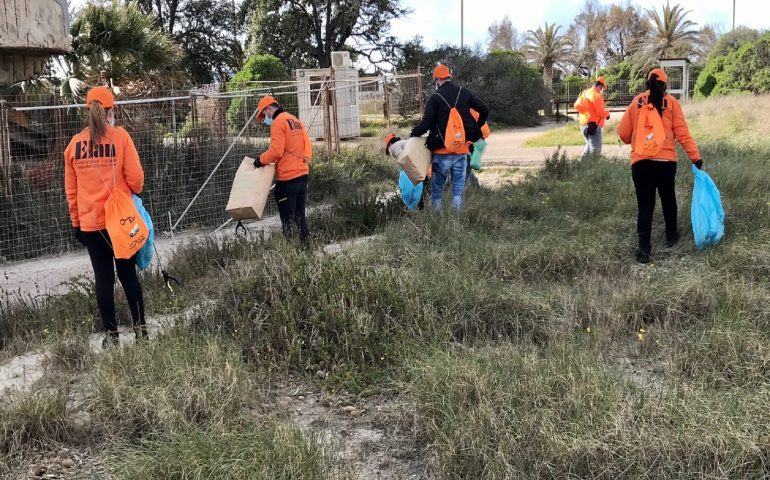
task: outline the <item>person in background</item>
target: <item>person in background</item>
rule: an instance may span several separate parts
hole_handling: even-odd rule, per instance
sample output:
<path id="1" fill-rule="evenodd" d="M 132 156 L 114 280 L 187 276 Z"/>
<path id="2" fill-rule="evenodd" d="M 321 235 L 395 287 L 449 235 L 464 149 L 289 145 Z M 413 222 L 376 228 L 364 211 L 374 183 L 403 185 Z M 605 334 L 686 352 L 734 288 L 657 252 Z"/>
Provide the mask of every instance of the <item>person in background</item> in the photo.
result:
<path id="1" fill-rule="evenodd" d="M 308 164 L 312 157 L 312 147 L 307 130 L 298 118 L 283 110 L 273 96 L 268 95 L 262 98 L 258 104 L 257 121 L 262 122 L 270 128 L 270 148 L 254 161 L 257 168 L 272 163 L 276 164 L 276 181 L 274 193 L 282 225 L 283 234 L 288 239 L 294 238 L 294 226 L 298 228 L 300 241 L 305 245 L 309 244 L 310 232 L 306 218 L 306 198 L 308 189 L 309 169 Z"/>
<path id="2" fill-rule="evenodd" d="M 86 247 L 94 270 L 96 300 L 106 334 L 103 343 L 104 348 L 118 344 L 119 337 L 114 300 L 115 271 L 123 288 L 130 311 L 137 339 L 145 338 L 147 334 L 143 294 L 136 270 L 136 258 L 116 259 L 106 227 L 105 214 L 105 204 L 113 189 L 121 189 L 128 193 L 141 194 L 144 182 L 144 174 L 137 151 L 131 137 L 125 129 L 115 126 L 115 103 L 113 93 L 106 87 L 93 87 L 87 94 L 87 127 L 72 138 L 64 153 L 65 175 L 65 190 L 75 238 Z"/>
<path id="3" fill-rule="evenodd" d="M 600 75 L 592 87 L 582 92 L 573 105 L 579 115 L 579 122 L 581 130 L 586 142 L 586 145 L 582 157 L 584 159 L 591 155 L 601 155 L 602 145 L 602 130 L 606 120 L 610 118 L 610 114 L 606 109 L 603 94 L 607 87 L 606 81 L 604 77 Z"/>
<path id="4" fill-rule="evenodd" d="M 438 65 L 433 72 L 436 91 L 428 100 L 422 120 L 410 133 L 410 137 L 419 137 L 428 132 L 426 146 L 433 154 L 432 164 L 431 197 L 434 210 L 441 210 L 444 186 L 448 177 L 451 175 L 452 194 L 452 205 L 455 210 L 463 209 L 466 171 L 468 166 L 468 142 L 472 143 L 482 138 L 481 127 L 486 123 L 489 113 L 489 107 L 468 90 L 454 83 L 449 68 L 443 65 Z M 461 117 L 466 142 L 455 151 L 450 151 L 446 148 L 445 135 L 452 108 L 457 109 Z M 471 113 L 472 108 L 480 114 L 478 120 L 474 119 Z"/>
<path id="5" fill-rule="evenodd" d="M 667 93 L 667 74 L 661 69 L 652 69 L 648 75 L 646 91 L 636 96 L 626 110 L 618 127 L 618 135 L 623 142 L 632 145 L 631 160 L 631 171 L 636 193 L 638 209 L 637 223 L 638 245 L 636 259 L 641 263 L 648 263 L 651 258 L 651 239 L 652 221 L 656 200 L 656 191 L 660 197 L 666 229 L 666 242 L 669 247 L 675 245 L 679 239 L 677 220 L 677 204 L 675 190 L 675 183 L 677 164 L 677 154 L 675 141 L 679 142 L 693 164 L 700 169 L 703 165 L 698 148 L 690 133 L 681 105 L 674 97 Z M 650 105 L 653 106 L 659 116 L 665 136 L 659 151 L 652 158 L 644 155 L 638 151 L 637 136 L 640 135 L 638 121 L 642 109 Z"/>

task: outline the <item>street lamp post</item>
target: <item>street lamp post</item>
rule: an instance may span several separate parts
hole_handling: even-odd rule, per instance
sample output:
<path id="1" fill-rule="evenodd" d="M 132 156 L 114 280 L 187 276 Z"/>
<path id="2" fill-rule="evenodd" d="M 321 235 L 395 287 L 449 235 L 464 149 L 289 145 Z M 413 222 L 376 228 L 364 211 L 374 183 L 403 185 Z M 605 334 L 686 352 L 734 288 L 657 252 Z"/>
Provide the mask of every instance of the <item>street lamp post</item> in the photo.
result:
<path id="1" fill-rule="evenodd" d="M 464 47 L 464 0 L 460 0 L 461 6 L 461 41 L 460 43 L 461 51 Z"/>
<path id="2" fill-rule="evenodd" d="M 736 5 L 736 0 L 733 0 L 733 11 L 732 26 L 732 30 L 735 30 L 735 23 Z"/>

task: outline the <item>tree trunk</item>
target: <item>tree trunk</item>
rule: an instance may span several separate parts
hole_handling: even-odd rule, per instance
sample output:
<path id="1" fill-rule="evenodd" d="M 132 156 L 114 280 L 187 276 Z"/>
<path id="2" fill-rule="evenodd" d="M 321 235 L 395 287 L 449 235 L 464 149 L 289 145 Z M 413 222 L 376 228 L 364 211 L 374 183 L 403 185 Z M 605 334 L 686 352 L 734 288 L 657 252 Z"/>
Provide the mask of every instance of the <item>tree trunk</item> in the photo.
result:
<path id="1" fill-rule="evenodd" d="M 553 63 L 548 63 L 544 65 L 543 76 L 544 83 L 547 88 L 551 91 L 550 97 L 544 108 L 544 112 L 546 116 L 553 116 Z"/>

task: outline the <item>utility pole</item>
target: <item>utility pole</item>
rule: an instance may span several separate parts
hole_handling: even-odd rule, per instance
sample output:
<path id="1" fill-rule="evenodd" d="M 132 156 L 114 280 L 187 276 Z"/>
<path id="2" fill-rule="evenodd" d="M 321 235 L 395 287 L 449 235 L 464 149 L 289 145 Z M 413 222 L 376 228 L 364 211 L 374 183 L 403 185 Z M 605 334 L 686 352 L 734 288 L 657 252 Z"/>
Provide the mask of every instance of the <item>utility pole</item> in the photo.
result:
<path id="1" fill-rule="evenodd" d="M 735 30 L 735 24 L 736 6 L 736 0 L 733 0 L 733 13 L 732 26 L 732 30 Z"/>
<path id="2" fill-rule="evenodd" d="M 464 0 L 460 0 L 461 6 L 461 40 L 460 45 L 461 51 L 464 47 Z"/>

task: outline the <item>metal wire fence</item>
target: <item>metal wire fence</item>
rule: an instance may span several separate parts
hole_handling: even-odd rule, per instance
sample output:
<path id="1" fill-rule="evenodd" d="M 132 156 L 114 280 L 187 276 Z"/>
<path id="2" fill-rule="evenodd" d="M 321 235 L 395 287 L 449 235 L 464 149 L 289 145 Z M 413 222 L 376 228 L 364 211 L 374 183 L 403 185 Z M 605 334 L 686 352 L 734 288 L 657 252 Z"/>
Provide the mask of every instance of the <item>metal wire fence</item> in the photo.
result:
<path id="1" fill-rule="evenodd" d="M 158 231 L 175 232 L 194 228 L 212 230 L 228 221 L 225 209 L 234 175 L 244 155 L 255 157 L 269 147 L 269 127 L 253 120 L 258 99 L 270 92 L 286 111 L 299 116 L 310 132 L 314 142 L 316 162 L 332 161 L 345 139 L 355 141 L 363 135 L 374 136 L 387 127 L 394 115 L 411 118 L 422 110 L 422 92 L 419 75 L 336 79 L 329 70 L 313 79 L 241 85 L 224 84 L 200 86 L 188 91 L 155 92 L 143 97 L 117 97 L 116 124 L 125 128 L 134 139 L 145 173 L 145 186 L 142 196 Z M 71 138 L 84 128 L 86 108 L 81 104 L 52 94 L 0 97 L 0 256 L 10 261 L 64 253 L 74 247 L 64 188 L 64 170 L 63 153 Z M 269 198 L 266 215 L 277 215 L 276 203 Z"/>
<path id="2" fill-rule="evenodd" d="M 589 80 L 577 81 L 554 82 L 552 87 L 553 93 L 553 101 L 558 115 L 570 114 L 573 110 L 572 105 L 582 92 L 594 83 Z M 610 82 L 604 96 L 606 104 L 610 107 L 626 107 L 633 99 L 637 95 L 645 90 L 645 82 L 643 78 Z M 673 74 L 669 77 L 668 89 L 673 93 L 684 89 L 684 83 L 681 73 L 677 75 Z M 692 98 L 695 84 L 697 80 L 697 74 L 693 73 L 690 77 L 687 85 L 689 92 L 689 98 Z M 681 97 L 680 93 L 675 93 L 676 97 Z"/>

